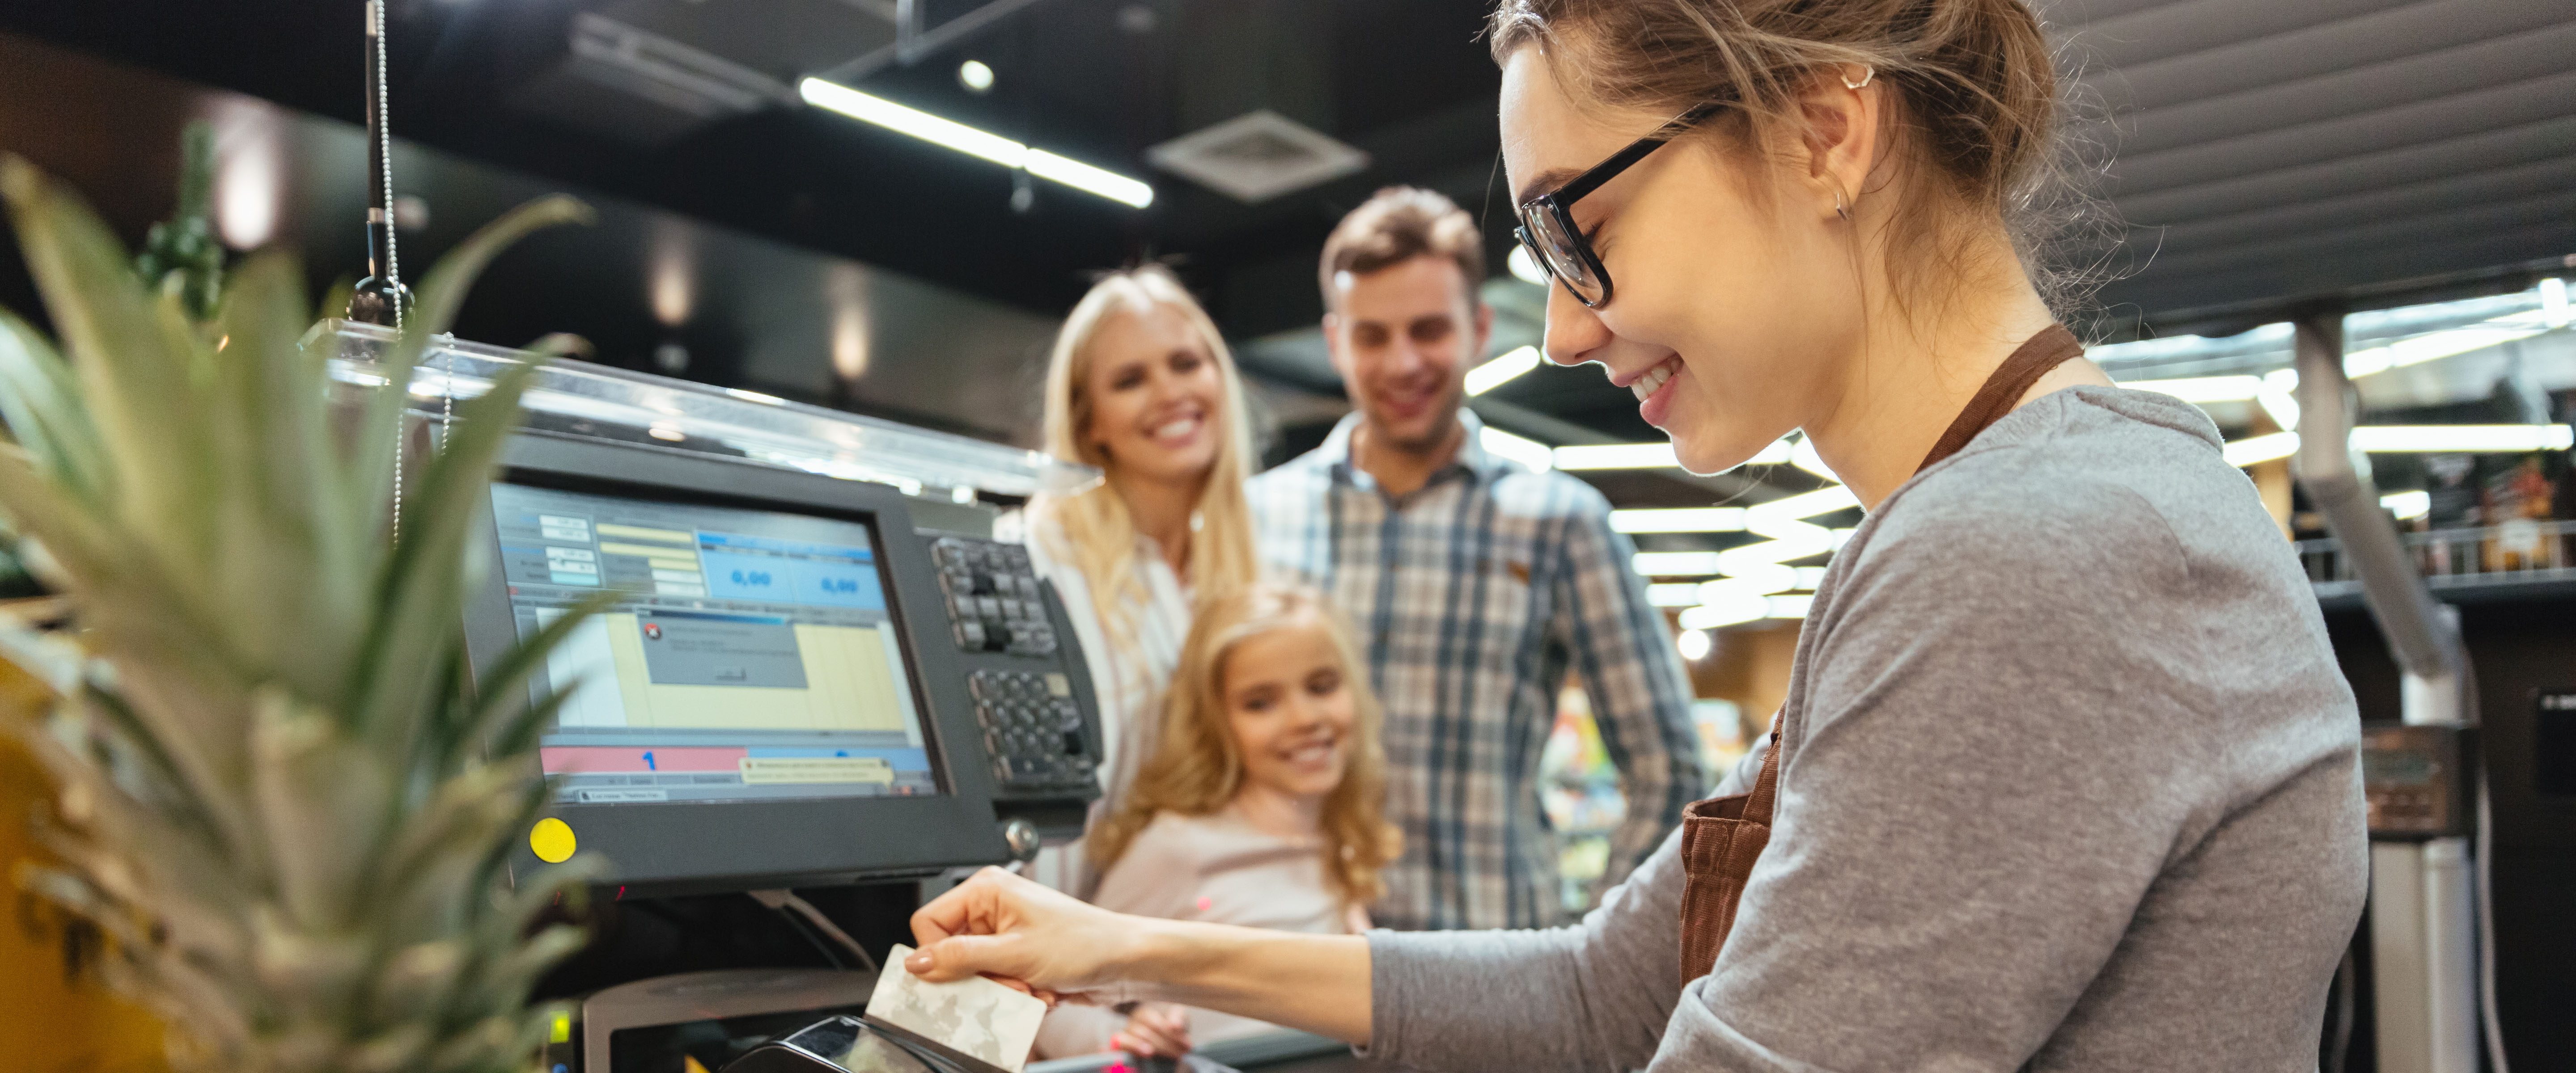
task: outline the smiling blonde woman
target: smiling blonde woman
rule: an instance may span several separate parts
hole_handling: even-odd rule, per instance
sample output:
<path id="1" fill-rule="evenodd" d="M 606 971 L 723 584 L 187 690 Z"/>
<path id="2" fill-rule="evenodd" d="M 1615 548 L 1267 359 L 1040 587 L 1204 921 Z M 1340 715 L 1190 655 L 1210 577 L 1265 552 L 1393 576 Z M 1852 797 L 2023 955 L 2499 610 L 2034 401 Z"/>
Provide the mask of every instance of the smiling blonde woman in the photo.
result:
<path id="1" fill-rule="evenodd" d="M 1253 454 L 1241 381 L 1220 332 L 1176 277 L 1159 265 L 1148 265 L 1104 275 L 1068 315 L 1053 348 L 1045 386 L 1044 439 L 1050 455 L 1102 469 L 1104 482 L 1077 495 L 1040 497 L 1030 505 L 1027 538 L 1033 563 L 1063 597 L 1099 697 L 1105 748 L 1096 818 L 1116 806 L 1155 743 L 1153 703 L 1171 676 L 1189 628 L 1193 602 L 1247 586 L 1256 574 L 1252 527 L 1243 488 Z M 1040 877 L 1060 889 L 1083 893 L 1092 880 L 1076 852 L 1051 852 L 1040 862 Z"/>

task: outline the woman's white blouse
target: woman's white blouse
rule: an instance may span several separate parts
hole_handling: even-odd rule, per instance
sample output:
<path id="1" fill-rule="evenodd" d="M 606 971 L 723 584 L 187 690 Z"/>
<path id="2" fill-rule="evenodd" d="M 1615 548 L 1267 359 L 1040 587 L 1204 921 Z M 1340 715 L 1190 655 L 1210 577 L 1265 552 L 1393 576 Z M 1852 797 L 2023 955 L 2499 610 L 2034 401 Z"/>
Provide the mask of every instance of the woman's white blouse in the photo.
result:
<path id="1" fill-rule="evenodd" d="M 1038 574 L 1053 584 L 1066 609 L 1098 697 L 1104 752 L 1099 769 L 1102 794 L 1090 813 L 1095 820 L 1115 806 L 1158 741 L 1159 701 L 1173 674 L 1192 619 L 1190 591 L 1166 561 L 1156 540 L 1139 535 L 1132 566 L 1145 591 L 1128 598 L 1133 645 L 1115 647 L 1093 601 L 1089 580 L 1072 563 L 1059 560 L 1050 552 L 1051 539 L 1038 539 L 1038 527 L 1052 524 L 1032 521 L 1025 541 Z M 1040 858 L 1032 877 L 1067 892 L 1086 894 L 1093 878 L 1079 860 L 1078 845 L 1047 850 Z"/>

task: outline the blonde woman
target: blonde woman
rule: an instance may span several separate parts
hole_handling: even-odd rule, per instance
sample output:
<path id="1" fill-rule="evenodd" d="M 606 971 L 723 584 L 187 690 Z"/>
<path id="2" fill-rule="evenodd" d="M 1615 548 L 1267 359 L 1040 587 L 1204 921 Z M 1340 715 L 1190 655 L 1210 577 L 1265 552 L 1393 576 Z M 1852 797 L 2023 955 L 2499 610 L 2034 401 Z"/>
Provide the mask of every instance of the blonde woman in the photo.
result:
<path id="1" fill-rule="evenodd" d="M 1037 571 L 1053 582 L 1067 607 L 1099 698 L 1104 732 L 1103 795 L 1093 815 L 1114 807 L 1133 780 L 1135 766 L 1154 746 L 1150 707 L 1171 675 L 1190 622 L 1193 599 L 1219 595 L 1251 582 L 1256 568 L 1244 485 L 1252 455 L 1241 382 L 1223 339 L 1208 316 L 1169 270 L 1151 264 L 1103 276 L 1069 314 L 1053 349 L 1045 390 L 1044 437 L 1051 455 L 1102 469 L 1106 480 L 1079 495 L 1038 498 L 1030 507 L 1026 536 Z M 1038 877 L 1059 889 L 1082 893 L 1089 883 L 1077 853 L 1051 852 L 1039 862 Z"/>
<path id="2" fill-rule="evenodd" d="M 1093 902 L 1106 909 L 1145 916 L 1321 934 L 1357 934 L 1369 927 L 1365 906 L 1383 892 L 1379 869 L 1397 853 L 1399 836 L 1384 817 L 1385 765 L 1379 734 L 1381 715 L 1349 635 L 1313 589 L 1260 583 L 1202 604 L 1161 711 L 1160 742 L 1115 810 L 1093 826 L 1086 848 L 1102 876 Z M 1118 1049 L 1148 1056 L 1176 1057 L 1198 1044 L 1266 1029 L 1260 1021 L 1151 1002 L 1125 1009 L 1067 1005 L 1051 1013 L 1039 1037 L 1041 1054 L 1059 1056 Z"/>

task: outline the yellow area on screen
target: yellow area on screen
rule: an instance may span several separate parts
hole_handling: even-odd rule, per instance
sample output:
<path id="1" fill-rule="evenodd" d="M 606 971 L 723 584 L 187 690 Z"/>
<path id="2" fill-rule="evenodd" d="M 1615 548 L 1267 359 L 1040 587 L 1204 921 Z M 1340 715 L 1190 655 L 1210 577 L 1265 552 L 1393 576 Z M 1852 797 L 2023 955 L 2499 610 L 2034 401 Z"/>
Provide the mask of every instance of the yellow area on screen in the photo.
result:
<path id="1" fill-rule="evenodd" d="M 888 662 L 886 645 L 877 628 L 796 624 L 793 628 L 808 688 L 657 684 L 649 676 L 638 617 L 631 612 L 602 615 L 629 727 L 829 730 L 840 731 L 906 731 L 896 677 Z"/>

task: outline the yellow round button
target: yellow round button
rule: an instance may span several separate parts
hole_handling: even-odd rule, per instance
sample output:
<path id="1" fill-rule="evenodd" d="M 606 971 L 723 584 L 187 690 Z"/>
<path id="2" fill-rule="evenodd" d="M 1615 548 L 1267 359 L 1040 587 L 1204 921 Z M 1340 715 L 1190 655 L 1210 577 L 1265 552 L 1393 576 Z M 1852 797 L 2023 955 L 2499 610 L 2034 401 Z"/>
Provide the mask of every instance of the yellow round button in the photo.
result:
<path id="1" fill-rule="evenodd" d="M 574 855 L 578 840 L 569 825 L 557 818 L 544 818 L 534 825 L 529 836 L 530 848 L 539 859 L 548 863 L 562 863 Z"/>

